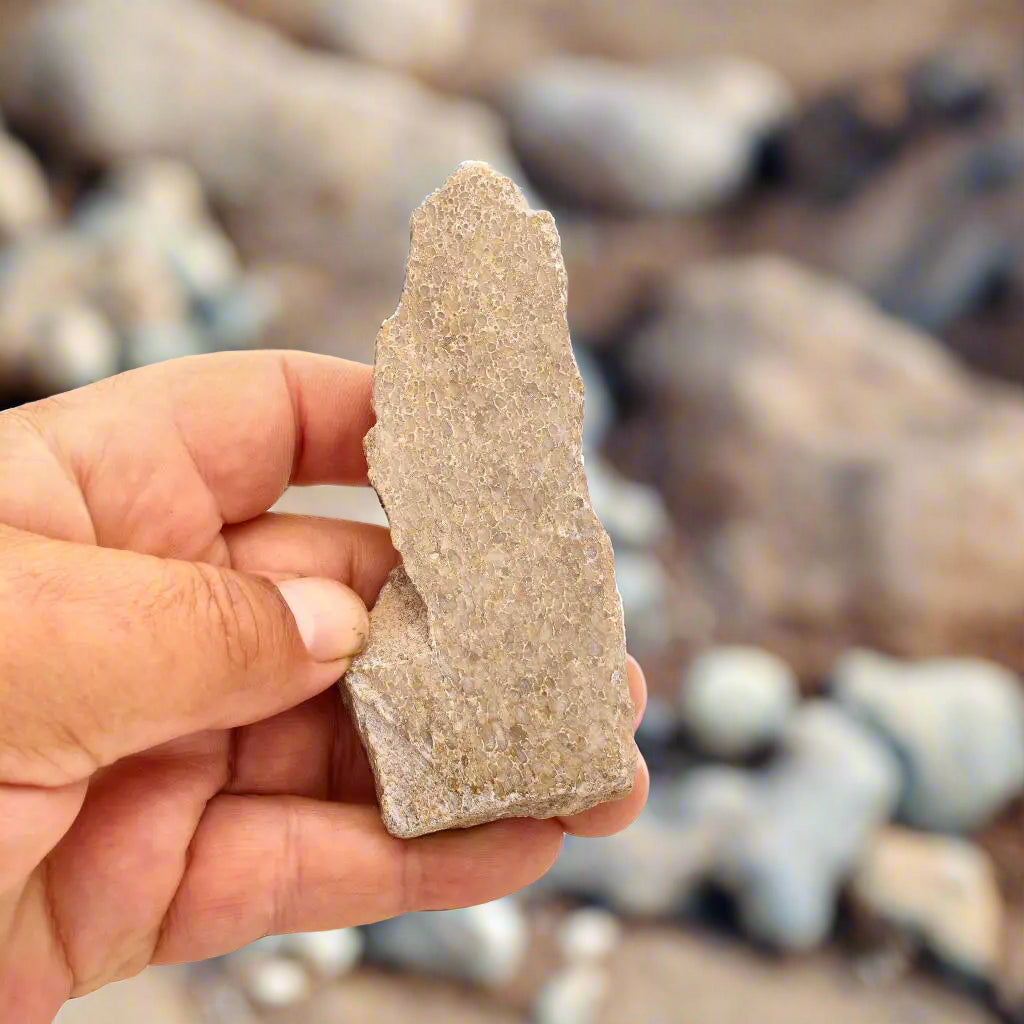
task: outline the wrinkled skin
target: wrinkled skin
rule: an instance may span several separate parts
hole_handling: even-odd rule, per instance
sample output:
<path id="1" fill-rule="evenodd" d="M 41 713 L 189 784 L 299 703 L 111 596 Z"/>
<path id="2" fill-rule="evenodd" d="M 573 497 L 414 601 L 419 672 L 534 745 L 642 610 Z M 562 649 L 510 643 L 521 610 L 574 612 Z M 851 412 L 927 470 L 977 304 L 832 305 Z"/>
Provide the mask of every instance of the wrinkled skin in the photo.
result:
<path id="1" fill-rule="evenodd" d="M 366 637 L 366 611 L 396 559 L 386 530 L 361 524 L 267 513 L 287 484 L 366 483 L 361 438 L 372 422 L 369 367 L 307 354 L 266 352 L 199 357 L 132 372 L 79 391 L 0 414 L 0 1021 L 49 1021 L 64 1001 L 157 963 L 189 961 L 227 952 L 265 934 L 356 925 L 411 910 L 456 907 L 498 898 L 538 878 L 556 857 L 564 831 L 600 836 L 621 829 L 637 815 L 648 789 L 643 764 L 631 796 L 566 820 L 513 820 L 406 841 L 391 838 L 381 826 L 368 767 L 333 686 Z M 301 627 L 281 595 L 310 576 L 330 614 Z M 639 718 L 645 698 L 642 673 L 631 661 L 630 684 Z"/>

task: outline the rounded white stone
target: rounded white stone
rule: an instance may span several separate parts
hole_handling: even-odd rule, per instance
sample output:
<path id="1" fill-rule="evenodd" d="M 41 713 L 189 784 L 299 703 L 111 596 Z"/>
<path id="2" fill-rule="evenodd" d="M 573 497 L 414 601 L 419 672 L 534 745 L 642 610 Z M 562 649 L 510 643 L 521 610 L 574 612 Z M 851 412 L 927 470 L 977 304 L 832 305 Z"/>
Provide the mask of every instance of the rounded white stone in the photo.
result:
<path id="1" fill-rule="evenodd" d="M 621 940 L 622 928 L 618 918 L 611 912 L 598 908 L 584 908 L 569 913 L 558 929 L 557 937 L 558 945 L 569 962 L 588 962 L 599 961 L 609 956 Z"/>
<path id="2" fill-rule="evenodd" d="M 348 973 L 358 964 L 362 956 L 365 943 L 362 933 L 355 927 L 327 931 L 299 933 L 285 937 L 285 947 L 296 956 L 317 976 L 324 979 L 333 979 Z"/>
<path id="3" fill-rule="evenodd" d="M 522 911 L 517 902 L 509 897 L 479 906 L 468 908 L 466 912 L 478 937 L 476 974 L 485 984 L 500 985 L 510 980 L 522 963 L 529 941 L 528 925 Z"/>
<path id="4" fill-rule="evenodd" d="M 112 190 L 119 196 L 142 205 L 162 222 L 179 226 L 204 220 L 206 214 L 206 204 L 202 185 L 198 175 L 191 167 L 180 161 L 161 158 L 146 158 L 127 162 L 116 169 L 111 180 Z"/>
<path id="5" fill-rule="evenodd" d="M 836 696 L 844 705 L 882 735 L 900 752 L 906 782 L 901 811 L 907 823 L 919 828 L 943 831 L 972 831 L 984 825 L 1024 789 L 1024 700 L 1018 675 L 999 665 L 973 658 L 939 658 L 907 663 L 865 650 L 851 650 L 839 659 L 832 673 Z"/>
<path id="6" fill-rule="evenodd" d="M 34 387 L 41 392 L 51 394 L 71 390 L 115 374 L 118 370 L 120 344 L 112 327 L 103 315 L 85 303 L 71 303 L 42 318 L 27 356 L 29 377 Z"/>
<path id="7" fill-rule="evenodd" d="M 535 171 L 579 201 L 609 205 L 617 209 L 647 212 L 699 211 L 716 205 L 736 195 L 751 173 L 759 141 L 789 113 L 793 99 L 785 83 L 770 70 L 747 61 L 701 60 L 666 68 L 642 67 L 591 57 L 559 57 L 532 66 L 508 85 L 499 98 L 517 147 Z"/>
<path id="8" fill-rule="evenodd" d="M 345 0 L 345 3 L 326 4 L 321 19 L 323 32 L 334 45 L 364 59 L 398 68 L 443 66 L 458 56 L 468 44 L 472 27 L 472 6 L 469 0 Z"/>
<path id="9" fill-rule="evenodd" d="M 482 905 L 439 912 L 414 912 L 371 925 L 367 930 L 368 959 L 406 970 L 488 986 L 500 986 L 510 981 L 522 965 L 529 942 L 528 924 L 518 901 L 511 896 Z"/>
<path id="10" fill-rule="evenodd" d="M 646 547 L 664 539 L 671 531 L 669 514 L 659 493 L 653 488 L 631 481 L 620 474 L 596 454 L 591 454 L 584 460 L 592 507 L 616 546 Z"/>
<path id="11" fill-rule="evenodd" d="M 0 133 L 0 245 L 12 241 L 51 222 L 53 218 L 53 209 L 45 176 L 31 152 L 17 141 Z"/>
<path id="12" fill-rule="evenodd" d="M 311 994 L 310 978 L 302 964 L 293 959 L 276 956 L 246 958 L 240 969 L 241 980 L 244 991 L 253 1003 L 263 1008 L 280 1008 L 294 1005 L 307 999 Z"/>
<path id="13" fill-rule="evenodd" d="M 597 1018 L 608 991 L 609 979 L 604 970 L 591 964 L 575 964 L 559 972 L 549 979 L 540 991 L 534 1006 L 534 1019 L 537 1024 L 592 1024 Z"/>
<path id="14" fill-rule="evenodd" d="M 743 758 L 779 737 L 797 702 L 798 688 L 794 674 L 787 664 L 773 654 L 758 648 L 737 645 L 717 647 L 697 658 L 690 667 L 681 689 L 680 706 L 683 721 L 695 742 L 709 754 L 726 758 Z"/>
<path id="15" fill-rule="evenodd" d="M 205 298 L 216 295 L 233 285 L 241 275 L 240 259 L 232 243 L 218 230 L 207 224 L 198 224 L 189 230 L 180 232 L 170 241 L 169 250 L 170 261 L 190 294 Z"/>

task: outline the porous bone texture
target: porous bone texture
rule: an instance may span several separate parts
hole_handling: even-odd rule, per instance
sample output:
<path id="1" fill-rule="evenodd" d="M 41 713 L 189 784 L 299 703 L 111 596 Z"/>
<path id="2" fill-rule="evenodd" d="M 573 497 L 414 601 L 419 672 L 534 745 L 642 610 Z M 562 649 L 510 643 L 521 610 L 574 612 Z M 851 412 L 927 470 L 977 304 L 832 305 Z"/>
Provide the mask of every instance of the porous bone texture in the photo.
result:
<path id="1" fill-rule="evenodd" d="M 373 399 L 378 422 L 365 441 L 372 484 L 382 500 L 403 565 L 393 571 L 373 609 L 368 645 L 345 676 L 343 689 L 374 771 L 384 824 L 400 838 L 507 817 L 569 815 L 631 791 L 636 763 L 621 605 L 614 583 L 612 546 L 590 506 L 581 453 L 583 386 L 570 347 L 566 316 L 566 276 L 551 214 L 531 211 L 516 185 L 483 163 L 466 163 L 414 213 L 405 289 L 399 306 L 377 337 Z"/>

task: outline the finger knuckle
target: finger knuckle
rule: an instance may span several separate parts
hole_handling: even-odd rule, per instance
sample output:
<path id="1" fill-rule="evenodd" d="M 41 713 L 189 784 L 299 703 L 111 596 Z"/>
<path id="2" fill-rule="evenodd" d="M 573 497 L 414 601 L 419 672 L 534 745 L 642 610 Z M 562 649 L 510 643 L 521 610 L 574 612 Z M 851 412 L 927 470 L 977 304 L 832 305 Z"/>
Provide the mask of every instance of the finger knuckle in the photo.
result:
<path id="1" fill-rule="evenodd" d="M 299 897 L 304 890 L 303 874 L 304 868 L 302 853 L 304 845 L 301 833 L 301 819 L 294 804 L 288 804 L 285 809 L 284 824 L 279 835 L 280 844 L 276 870 L 270 896 L 268 934 L 278 934 L 293 930 L 295 922 L 295 909 Z"/>
<path id="2" fill-rule="evenodd" d="M 252 670 L 259 662 L 264 652 L 264 630 L 257 599 L 248 583 L 236 573 L 221 571 L 211 566 L 196 565 L 193 579 L 193 599 L 201 618 L 209 624 L 213 639 L 222 646 L 223 655 L 231 668 L 244 672 Z"/>
<path id="3" fill-rule="evenodd" d="M 396 847 L 398 862 L 398 879 L 397 888 L 400 913 L 429 909 L 429 902 L 426 898 L 425 887 L 425 870 L 423 860 L 425 846 L 416 842 L 406 843 L 397 842 Z"/>

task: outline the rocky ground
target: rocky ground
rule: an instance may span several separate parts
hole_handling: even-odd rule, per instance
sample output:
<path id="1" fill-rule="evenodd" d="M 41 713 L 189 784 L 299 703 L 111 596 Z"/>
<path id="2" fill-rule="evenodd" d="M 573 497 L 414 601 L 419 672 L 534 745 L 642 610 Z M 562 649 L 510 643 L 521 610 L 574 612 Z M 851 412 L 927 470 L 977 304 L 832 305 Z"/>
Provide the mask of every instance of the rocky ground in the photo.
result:
<path id="1" fill-rule="evenodd" d="M 984 1024 L 992 1018 L 970 1000 L 926 978 L 912 977 L 881 985 L 864 983 L 851 970 L 848 960 L 834 953 L 817 954 L 780 970 L 779 965 L 713 935 L 685 933 L 676 929 L 643 928 L 629 934 L 616 955 L 611 997 L 596 1021 L 601 1024 L 633 1020 L 664 1024 L 687 1020 L 740 1024 L 749 1020 L 753 1006 L 765 1024 L 810 1024 L 825 1019 L 840 1024 Z M 274 1024 L 331 1024 L 350 1019 L 372 1020 L 376 1024 L 405 1024 L 411 1020 L 425 1024 L 513 1024 L 524 1019 L 514 1008 L 503 1008 L 445 982 L 419 978 L 397 978 L 380 972 L 362 971 L 326 988 L 298 1010 L 276 1011 L 261 1018 Z M 202 1008 L 204 988 L 193 983 L 190 997 L 179 986 L 180 975 L 163 978 L 164 971 L 152 969 L 135 981 L 124 983 L 87 1000 L 69 1005 L 58 1018 L 58 1024 L 109 1024 L 113 1021 L 146 1020 L 147 1024 L 202 1024 L 241 1020 Z"/>
<path id="2" fill-rule="evenodd" d="M 636 1019 L 728 1022 L 755 1007 L 764 1021 L 1024 1020 L 1024 565 L 1016 539 L 1024 530 L 1024 357 L 1024 13 L 1015 0 L 681 2 L 585 3 L 580 0 L 164 0 L 0 0 L 0 401 L 12 404 L 166 357 L 232 347 L 285 344 L 368 360 L 377 327 L 400 295 L 410 210 L 464 158 L 487 159 L 523 183 L 533 204 L 554 209 L 570 278 L 570 325 L 587 389 L 586 464 L 594 505 L 612 538 L 630 645 L 647 667 L 654 699 L 640 739 L 655 777 L 650 808 L 626 835 L 601 843 L 571 842 L 549 879 L 519 900 L 480 911 L 264 946 L 188 970 L 155 972 L 65 1010 L 65 1019 L 198 1021 L 524 1018 L 569 1024 Z M 323 489 L 286 494 L 282 508 L 383 521 L 372 494 Z M 604 909 L 559 930 L 569 897 Z"/>

